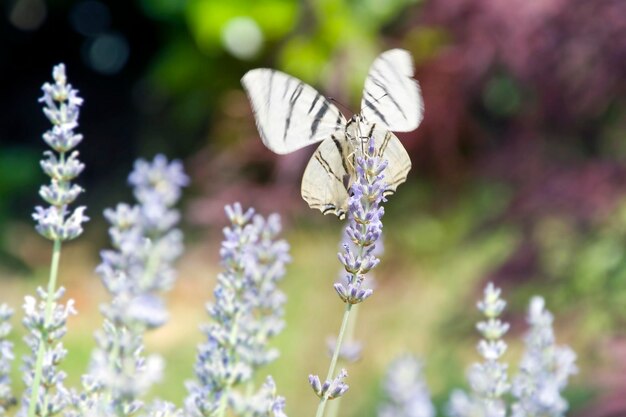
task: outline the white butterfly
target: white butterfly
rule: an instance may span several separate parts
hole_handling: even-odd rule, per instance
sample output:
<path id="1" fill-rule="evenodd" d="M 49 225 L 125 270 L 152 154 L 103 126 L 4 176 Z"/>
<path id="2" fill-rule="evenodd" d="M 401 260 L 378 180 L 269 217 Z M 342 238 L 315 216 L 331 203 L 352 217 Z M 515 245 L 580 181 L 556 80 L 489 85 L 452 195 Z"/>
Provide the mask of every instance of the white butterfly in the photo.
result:
<path id="1" fill-rule="evenodd" d="M 264 144 L 275 153 L 285 154 L 323 140 L 309 162 L 303 176 L 301 190 L 302 196 L 311 208 L 320 209 L 324 214 L 333 213 L 342 218 L 347 211 L 348 191 L 355 176 L 355 159 L 373 135 L 377 154 L 389 162 L 384 172 L 387 185 L 386 194 L 393 193 L 399 184 L 404 182 L 411 167 L 409 156 L 397 137 L 389 131 L 407 132 L 416 129 L 423 117 L 423 104 L 418 83 L 413 77 L 413 64 L 410 54 L 406 50 L 394 49 L 382 53 L 372 64 L 365 83 L 360 113 L 355 115 L 348 121 L 336 107 L 312 87 L 299 80 L 284 73 L 270 69 L 254 69 L 244 75 L 242 82 L 252 104 L 258 129 Z"/>

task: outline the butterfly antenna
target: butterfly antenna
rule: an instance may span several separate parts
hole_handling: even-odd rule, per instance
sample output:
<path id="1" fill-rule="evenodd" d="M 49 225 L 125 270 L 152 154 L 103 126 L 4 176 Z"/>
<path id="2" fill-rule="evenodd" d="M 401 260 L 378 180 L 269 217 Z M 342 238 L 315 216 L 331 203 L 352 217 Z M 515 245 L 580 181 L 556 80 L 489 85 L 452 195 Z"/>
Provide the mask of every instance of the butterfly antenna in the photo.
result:
<path id="1" fill-rule="evenodd" d="M 374 100 L 373 102 L 367 101 L 366 106 L 367 107 L 371 107 L 375 104 L 379 102 L 381 100 L 389 94 L 385 93 L 380 97 Z"/>
<path id="2" fill-rule="evenodd" d="M 346 106 L 342 103 L 337 100 L 333 97 L 328 97 L 328 99 L 332 102 L 336 104 L 342 108 L 348 112 L 346 113 L 352 113 L 352 111 Z"/>

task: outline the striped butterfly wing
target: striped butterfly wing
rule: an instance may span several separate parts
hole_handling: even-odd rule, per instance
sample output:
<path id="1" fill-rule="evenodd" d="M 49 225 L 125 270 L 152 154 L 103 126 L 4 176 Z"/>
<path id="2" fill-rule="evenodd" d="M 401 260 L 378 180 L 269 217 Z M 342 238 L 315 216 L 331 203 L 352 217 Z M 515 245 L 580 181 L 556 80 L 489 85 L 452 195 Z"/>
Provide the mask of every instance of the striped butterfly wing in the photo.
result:
<path id="1" fill-rule="evenodd" d="M 346 122 L 345 118 L 337 108 L 312 87 L 299 80 L 284 73 L 270 69 L 255 69 L 246 73 L 241 81 L 251 102 L 260 135 L 265 146 L 274 152 L 280 154 L 286 154 L 329 137 L 333 133 L 344 128 Z"/>
<path id="2" fill-rule="evenodd" d="M 303 176 L 301 191 L 303 199 L 308 203 L 311 208 L 318 209 L 324 214 L 332 213 L 343 219 L 347 211 L 349 195 L 349 189 L 355 178 L 355 160 L 356 151 L 353 146 L 349 144 L 343 133 L 337 132 L 328 139 L 323 141 L 313 155 L 306 168 Z M 406 181 L 407 175 L 411 168 L 411 162 L 409 156 L 404 147 L 396 136 L 383 127 L 374 126 L 366 131 L 373 134 L 377 156 L 387 160 L 388 164 L 383 173 L 387 185 L 383 194 L 389 195 L 394 193 L 399 185 Z"/>
<path id="3" fill-rule="evenodd" d="M 388 161 L 388 165 L 383 172 L 386 184 L 385 195 L 390 195 L 394 193 L 399 185 L 405 182 L 412 165 L 410 158 L 406 150 L 398 138 L 391 132 L 381 127 L 375 126 L 373 133 L 377 155 L 383 159 Z"/>
<path id="4" fill-rule="evenodd" d="M 418 82 L 414 79 L 413 62 L 411 56 L 406 50 L 398 49 L 392 49 L 381 54 L 371 66 L 365 83 L 361 105 L 361 114 L 368 123 L 375 123 L 380 126 L 386 126 L 388 130 L 402 132 L 412 131 L 418 126 L 423 117 L 423 103 Z"/>
<path id="5" fill-rule="evenodd" d="M 322 142 L 311 158 L 304 172 L 301 188 L 301 195 L 311 208 L 320 210 L 324 214 L 336 214 L 340 219 L 344 217 L 347 210 L 348 194 L 348 189 L 354 173 L 351 149 L 343 132 L 337 132 Z"/>

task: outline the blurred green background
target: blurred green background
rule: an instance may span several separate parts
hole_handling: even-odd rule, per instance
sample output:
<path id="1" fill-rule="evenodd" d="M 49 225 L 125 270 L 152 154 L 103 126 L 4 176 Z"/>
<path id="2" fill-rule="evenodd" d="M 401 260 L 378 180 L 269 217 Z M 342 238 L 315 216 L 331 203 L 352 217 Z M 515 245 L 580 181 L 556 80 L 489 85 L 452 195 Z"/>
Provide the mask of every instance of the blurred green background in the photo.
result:
<path id="1" fill-rule="evenodd" d="M 86 136 L 79 150 L 87 168 L 80 181 L 88 191 L 80 198 L 92 219 L 84 237 L 64 247 L 60 278 L 81 313 L 69 323 L 67 367 L 70 383 L 77 384 L 93 345 L 91 332 L 101 321 L 96 305 L 106 297 L 93 270 L 108 239 L 101 209 L 131 198 L 125 180 L 134 159 L 161 153 L 182 159 L 194 183 L 183 204 L 188 250 L 181 262 L 178 285 L 169 298 L 173 320 L 149 338 L 148 350 L 163 353 L 168 360 L 167 377 L 153 392 L 179 404 L 185 392 L 182 381 L 191 377 L 204 302 L 210 299 L 216 273 L 224 204 L 235 201 L 282 214 L 294 257 L 284 287 L 289 297 L 286 331 L 276 340 L 283 356 L 270 368 L 292 414 L 312 413 L 316 402 L 305 379 L 309 373 L 326 373 L 325 338 L 338 330 L 342 307 L 331 286 L 338 273 L 337 250 L 342 223 L 309 209 L 299 196 L 299 179 L 313 148 L 278 158 L 261 145 L 239 78 L 249 69 L 264 66 L 280 69 L 300 78 L 353 109 L 357 110 L 364 79 L 371 61 L 386 48 L 403 47 L 413 54 L 425 104 L 425 120 L 415 132 L 398 135 L 411 154 L 414 170 L 387 205 L 385 247 L 375 295 L 360 311 L 356 334 L 365 344 L 364 360 L 349 367 L 351 389 L 342 405 L 346 416 L 374 416 L 383 369 L 395 355 L 411 350 L 425 359 L 428 382 L 439 407 L 453 387 L 463 386 L 465 368 L 476 358 L 475 303 L 484 284 L 490 280 L 503 287 L 509 307 L 506 319 L 511 322 L 509 361 L 517 363 L 526 304 L 532 294 L 542 294 L 555 315 L 559 343 L 569 343 L 579 355 L 580 372 L 567 392 L 575 416 L 625 416 L 626 308 L 626 4 L 623 0 L 421 0 L 321 0 L 317 1 L 113 0 L 6 0 L 0 8 L 0 298 L 18 308 L 24 295 L 46 280 L 51 246 L 35 234 L 29 217 L 44 179 L 37 163 L 45 146 L 39 137 L 48 127 L 36 99 L 54 64 L 65 62 L 70 80 L 85 99 L 79 131 Z"/>

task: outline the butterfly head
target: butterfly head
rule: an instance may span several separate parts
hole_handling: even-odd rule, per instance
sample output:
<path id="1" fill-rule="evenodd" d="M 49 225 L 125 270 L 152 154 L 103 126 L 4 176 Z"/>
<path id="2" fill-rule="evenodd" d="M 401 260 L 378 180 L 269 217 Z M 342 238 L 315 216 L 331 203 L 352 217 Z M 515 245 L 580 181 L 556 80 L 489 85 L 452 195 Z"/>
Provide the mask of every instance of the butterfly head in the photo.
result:
<path id="1" fill-rule="evenodd" d="M 371 132 L 373 125 L 370 125 L 361 114 L 354 114 L 346 124 L 345 129 L 345 133 L 348 140 L 354 143 L 358 143 L 360 141 L 366 140 L 368 136 Z"/>
<path id="2" fill-rule="evenodd" d="M 350 143 L 356 148 L 362 147 L 368 143 L 372 135 L 375 128 L 375 124 L 369 124 L 361 114 L 355 114 L 347 123 L 345 129 L 345 134 L 348 141 Z"/>

